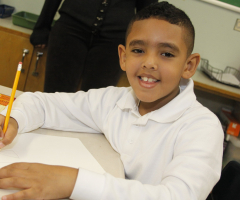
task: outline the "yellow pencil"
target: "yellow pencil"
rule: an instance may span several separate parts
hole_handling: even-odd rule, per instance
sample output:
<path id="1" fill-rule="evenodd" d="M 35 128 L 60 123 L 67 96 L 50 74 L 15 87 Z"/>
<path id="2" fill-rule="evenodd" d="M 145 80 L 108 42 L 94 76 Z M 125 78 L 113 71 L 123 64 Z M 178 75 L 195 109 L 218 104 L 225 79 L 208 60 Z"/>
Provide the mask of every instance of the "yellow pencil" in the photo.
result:
<path id="1" fill-rule="evenodd" d="M 15 95 L 15 93 L 17 89 L 18 82 L 19 80 L 22 67 L 22 62 L 19 62 L 15 78 L 12 90 L 11 96 L 9 101 L 7 113 L 5 119 L 3 130 L 4 135 L 5 134 L 7 129 L 10 117 L 11 110 Z"/>

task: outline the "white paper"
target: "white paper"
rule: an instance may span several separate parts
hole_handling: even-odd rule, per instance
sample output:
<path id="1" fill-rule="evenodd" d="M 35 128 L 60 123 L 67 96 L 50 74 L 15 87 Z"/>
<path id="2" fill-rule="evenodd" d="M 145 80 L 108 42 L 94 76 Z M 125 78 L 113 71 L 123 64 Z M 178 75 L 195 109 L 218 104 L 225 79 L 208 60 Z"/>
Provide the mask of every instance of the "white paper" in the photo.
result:
<path id="1" fill-rule="evenodd" d="M 239 80 L 232 74 L 224 73 L 222 75 L 222 81 L 228 83 L 235 85 L 240 85 L 240 84 Z"/>
<path id="2" fill-rule="evenodd" d="M 78 168 L 82 168 L 90 170 L 102 174 L 106 172 L 104 170 L 96 160 L 86 148 L 79 139 L 75 138 L 62 137 L 54 136 L 44 135 L 33 133 L 23 133 L 25 134 L 20 134 L 14 139 L 13 143 L 6 147 L 0 151 L 0 168 L 13 163 L 18 162 L 31 162 L 47 164 L 52 165 L 58 165 L 71 167 Z M 0 197 L 15 191 L 0 189 Z"/>
<path id="3" fill-rule="evenodd" d="M 240 85 L 240 81 L 232 74 L 226 73 L 219 74 L 221 73 L 214 73 L 213 71 L 212 75 L 219 81 L 227 84 L 230 84 L 238 86 Z"/>

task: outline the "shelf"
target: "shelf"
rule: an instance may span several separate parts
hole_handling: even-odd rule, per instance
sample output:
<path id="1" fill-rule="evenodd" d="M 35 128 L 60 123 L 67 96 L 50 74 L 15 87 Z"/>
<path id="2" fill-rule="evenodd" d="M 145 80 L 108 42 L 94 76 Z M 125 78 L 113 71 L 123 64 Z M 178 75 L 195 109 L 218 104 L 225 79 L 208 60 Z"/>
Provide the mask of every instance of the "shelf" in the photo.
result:
<path id="1" fill-rule="evenodd" d="M 32 32 L 32 30 L 18 26 L 17 26 L 12 23 L 12 17 L 7 17 L 9 18 L 0 18 L 0 23 L 2 28 L 4 28 L 17 32 L 19 32 L 26 35 L 30 36 Z"/>
<path id="2" fill-rule="evenodd" d="M 195 87 L 194 87 L 195 89 L 205 91 L 214 94 L 230 99 L 240 102 L 240 88 L 237 88 L 220 83 L 212 80 L 205 74 L 201 71 L 197 70 L 195 74 L 192 78 L 194 82 Z"/>

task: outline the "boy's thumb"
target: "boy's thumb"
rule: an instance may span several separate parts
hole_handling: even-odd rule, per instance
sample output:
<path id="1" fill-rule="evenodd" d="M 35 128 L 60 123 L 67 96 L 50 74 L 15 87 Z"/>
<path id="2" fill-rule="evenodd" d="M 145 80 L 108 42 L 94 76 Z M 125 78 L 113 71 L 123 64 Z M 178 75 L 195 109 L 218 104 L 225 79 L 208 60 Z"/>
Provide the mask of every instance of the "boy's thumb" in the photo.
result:
<path id="1" fill-rule="evenodd" d="M 0 148 L 1 150 L 4 146 L 5 148 L 5 144 L 2 142 L 2 138 L 0 138 Z"/>
<path id="2" fill-rule="evenodd" d="M 3 132 L 2 128 L 0 128 L 0 149 L 1 149 L 5 146 L 2 142 L 4 133 Z"/>

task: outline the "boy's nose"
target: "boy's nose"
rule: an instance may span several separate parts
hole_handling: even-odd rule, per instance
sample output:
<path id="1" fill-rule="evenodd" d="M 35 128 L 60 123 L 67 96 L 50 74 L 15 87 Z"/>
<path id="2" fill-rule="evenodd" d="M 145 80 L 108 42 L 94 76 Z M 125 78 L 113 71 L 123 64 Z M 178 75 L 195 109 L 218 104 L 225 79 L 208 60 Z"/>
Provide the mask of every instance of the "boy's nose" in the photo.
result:
<path id="1" fill-rule="evenodd" d="M 142 68 L 151 69 L 152 70 L 156 70 L 158 67 L 156 59 L 153 57 L 148 57 L 142 65 Z"/>

